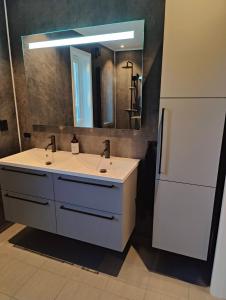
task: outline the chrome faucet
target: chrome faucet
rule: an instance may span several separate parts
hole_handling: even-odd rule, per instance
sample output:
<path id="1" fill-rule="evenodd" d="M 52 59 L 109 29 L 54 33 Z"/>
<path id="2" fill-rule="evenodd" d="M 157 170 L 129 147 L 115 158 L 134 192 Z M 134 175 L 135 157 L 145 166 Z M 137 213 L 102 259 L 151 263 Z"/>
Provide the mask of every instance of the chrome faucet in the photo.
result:
<path id="1" fill-rule="evenodd" d="M 55 137 L 56 136 L 52 135 L 49 137 L 51 140 L 51 141 L 47 146 L 45 149 L 46 151 L 51 145 L 52 149 L 52 152 L 56 152 L 56 142 Z"/>
<path id="2" fill-rule="evenodd" d="M 102 142 L 105 144 L 105 148 L 102 154 L 100 155 L 103 156 L 107 159 L 111 158 L 110 157 L 110 140 L 106 140 Z"/>

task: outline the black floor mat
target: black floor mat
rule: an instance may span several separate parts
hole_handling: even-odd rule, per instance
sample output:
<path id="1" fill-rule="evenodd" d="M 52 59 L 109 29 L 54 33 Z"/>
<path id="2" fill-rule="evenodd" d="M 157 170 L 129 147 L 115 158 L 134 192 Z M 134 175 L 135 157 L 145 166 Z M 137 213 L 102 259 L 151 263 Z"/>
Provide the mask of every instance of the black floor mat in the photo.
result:
<path id="1" fill-rule="evenodd" d="M 147 239 L 135 234 L 126 247 L 125 251 L 121 253 L 79 241 L 46 232 L 39 230 L 27 227 L 11 238 L 9 242 L 19 247 L 44 255 L 73 264 L 77 265 L 113 276 L 117 276 L 118 275 L 126 257 L 131 243 L 146 266 L 149 271 L 158 273 L 167 276 L 179 279 L 183 281 L 202 286 L 209 286 L 211 278 L 212 267 L 209 263 L 168 252 L 155 249 L 151 247 L 151 240 Z"/>
<path id="2" fill-rule="evenodd" d="M 130 246 L 130 241 L 127 245 L 123 253 L 118 252 L 79 241 L 54 234 L 39 230 L 27 227 L 21 231 L 8 241 L 19 247 L 44 255 L 73 264 L 79 265 L 83 267 L 107 274 L 112 276 L 116 276 L 118 275 L 129 250 Z"/>
<path id="3" fill-rule="evenodd" d="M 212 265 L 207 262 L 192 258 L 180 255 L 157 249 L 151 248 L 151 240 L 143 241 L 139 241 L 135 240 L 137 241 L 133 241 L 133 246 L 136 250 L 149 271 L 157 273 L 174 278 L 193 284 L 206 287 L 210 285 L 212 270 Z"/>

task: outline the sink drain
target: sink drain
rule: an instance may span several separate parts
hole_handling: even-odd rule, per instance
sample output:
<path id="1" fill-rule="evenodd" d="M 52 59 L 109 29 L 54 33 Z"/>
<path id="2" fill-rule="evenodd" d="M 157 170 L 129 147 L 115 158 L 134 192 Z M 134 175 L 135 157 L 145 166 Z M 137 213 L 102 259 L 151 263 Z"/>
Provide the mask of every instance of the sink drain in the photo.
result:
<path id="1" fill-rule="evenodd" d="M 107 169 L 100 169 L 100 173 L 107 173 Z"/>

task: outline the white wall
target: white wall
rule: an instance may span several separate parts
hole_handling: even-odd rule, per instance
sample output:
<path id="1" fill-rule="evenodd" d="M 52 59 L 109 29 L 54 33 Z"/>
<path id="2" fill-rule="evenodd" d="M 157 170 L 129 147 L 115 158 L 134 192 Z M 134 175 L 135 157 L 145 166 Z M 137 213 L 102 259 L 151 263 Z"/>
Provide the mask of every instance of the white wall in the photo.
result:
<path id="1" fill-rule="evenodd" d="M 226 181 L 225 183 L 224 194 L 223 198 L 223 202 L 221 214 L 219 231 L 218 236 L 216 251 L 211 284 L 210 290 L 212 295 L 213 295 L 220 298 L 225 298 L 226 300 Z"/>

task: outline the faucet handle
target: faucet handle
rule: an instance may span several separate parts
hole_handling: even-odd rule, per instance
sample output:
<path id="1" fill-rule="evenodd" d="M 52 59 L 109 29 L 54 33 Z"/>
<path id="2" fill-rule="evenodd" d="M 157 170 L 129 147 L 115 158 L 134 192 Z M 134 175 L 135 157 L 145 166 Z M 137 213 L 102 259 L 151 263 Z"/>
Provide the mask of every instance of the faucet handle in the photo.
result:
<path id="1" fill-rule="evenodd" d="M 55 135 L 53 135 L 49 136 L 49 137 L 51 141 L 51 143 L 55 143 Z"/>

